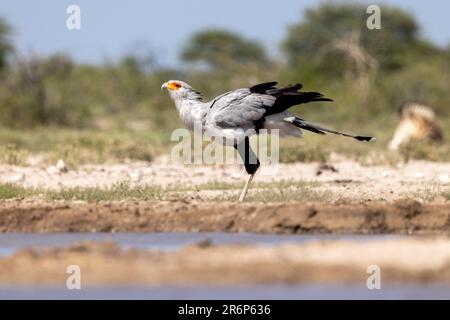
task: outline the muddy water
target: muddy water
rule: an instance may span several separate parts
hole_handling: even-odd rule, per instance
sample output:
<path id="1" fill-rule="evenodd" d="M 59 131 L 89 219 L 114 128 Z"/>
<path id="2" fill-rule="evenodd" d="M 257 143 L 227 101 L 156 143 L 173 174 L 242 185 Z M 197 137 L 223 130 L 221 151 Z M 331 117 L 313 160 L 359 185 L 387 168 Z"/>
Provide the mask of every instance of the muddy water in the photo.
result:
<path id="1" fill-rule="evenodd" d="M 27 247 L 67 246 L 75 243 L 87 241 L 92 242 L 97 242 L 112 241 L 124 248 L 146 249 L 169 250 L 175 250 L 187 245 L 194 244 L 204 241 L 208 241 L 215 244 L 278 245 L 284 243 L 302 243 L 310 241 L 325 240 L 338 240 L 367 241 L 385 239 L 399 239 L 405 236 L 387 235 L 288 235 L 255 234 L 247 233 L 191 233 L 163 232 L 161 233 L 12 233 L 0 234 L 0 255 L 8 255 L 20 249 Z"/>
<path id="2" fill-rule="evenodd" d="M 110 287 L 91 287 L 80 290 L 67 290 L 63 286 L 59 287 L 20 285 L 0 285 L 0 299 L 450 299 L 450 286 L 441 284 L 411 283 L 404 282 L 398 283 L 390 281 L 383 284 L 381 290 L 368 290 L 365 281 L 343 284 L 335 283 L 296 284 L 248 285 L 244 286 L 232 284 L 228 286 L 147 286 L 143 285 L 135 286 L 123 286 L 117 285 Z M 22 248 L 31 247 L 66 246 L 83 241 L 96 242 L 113 241 L 123 248 L 150 249 L 169 251 L 207 240 L 213 244 L 242 244 L 268 246 L 274 246 L 286 243 L 295 243 L 302 244 L 319 240 L 345 240 L 358 243 L 365 242 L 394 240 L 408 238 L 407 236 L 389 235 L 364 236 L 360 235 L 280 235 L 241 233 L 89 233 L 49 233 L 45 234 L 25 233 L 13 233 L 11 234 L 0 234 L 0 255 L 8 255 Z"/>

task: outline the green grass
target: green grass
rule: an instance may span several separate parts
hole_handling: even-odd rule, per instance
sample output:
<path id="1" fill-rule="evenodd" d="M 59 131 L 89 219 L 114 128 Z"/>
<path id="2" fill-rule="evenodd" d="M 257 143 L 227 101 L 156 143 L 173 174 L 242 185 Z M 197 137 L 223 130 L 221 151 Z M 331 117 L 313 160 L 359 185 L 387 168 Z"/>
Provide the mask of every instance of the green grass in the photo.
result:
<path id="1" fill-rule="evenodd" d="M 172 185 L 165 187 L 148 185 L 140 186 L 135 186 L 128 183 L 118 183 L 108 188 L 94 187 L 83 188 L 79 187 L 69 188 L 64 188 L 60 190 L 47 190 L 40 188 L 25 188 L 15 184 L 8 183 L 0 184 L 0 200 L 12 199 L 35 198 L 52 201 L 63 200 L 67 201 L 78 200 L 89 202 L 104 201 L 116 201 L 129 199 L 144 200 L 164 200 L 178 198 L 183 198 L 189 192 L 203 190 L 232 190 L 239 191 L 243 188 L 243 183 L 232 183 L 212 182 L 208 183 L 189 187 L 184 185 Z M 313 188 L 319 184 L 314 182 L 292 181 L 285 181 L 262 183 L 255 183 L 252 187 L 256 193 L 248 198 L 252 201 L 282 201 L 288 198 L 294 200 L 306 200 L 311 201 L 325 199 L 325 193 L 314 191 Z M 230 197 L 219 197 L 215 200 L 223 201 L 228 200 L 235 200 L 236 196 Z"/>
<path id="2" fill-rule="evenodd" d="M 157 186 L 132 186 L 127 183 L 119 183 L 107 188 L 94 187 L 84 188 L 77 187 L 71 188 L 67 188 L 60 190 L 46 190 L 39 188 L 26 188 L 10 183 L 0 184 L 0 199 L 4 200 L 9 199 L 36 198 L 41 198 L 47 200 L 78 200 L 90 202 L 101 201 L 112 201 L 128 199 L 151 200 L 162 199 L 166 191 L 162 188 Z"/>
<path id="3" fill-rule="evenodd" d="M 42 166 L 54 164 L 60 159 L 64 160 L 69 169 L 75 169 L 81 165 L 91 163 L 103 163 L 122 162 L 128 159 L 135 160 L 151 161 L 160 154 L 170 154 L 172 148 L 176 143 L 170 141 L 171 129 L 167 128 L 163 130 L 154 130 L 148 129 L 131 129 L 83 130 L 55 128 L 41 128 L 30 130 L 0 129 L 0 163 L 18 165 L 26 165 L 30 155 L 42 155 Z M 371 135 L 375 136 L 378 140 L 368 143 L 333 135 L 318 135 L 306 132 L 302 138 L 280 138 L 280 161 L 285 163 L 294 162 L 328 162 L 332 153 L 340 154 L 366 165 L 376 165 L 380 164 L 391 165 L 399 162 L 417 159 L 436 161 L 450 161 L 450 144 L 413 143 L 395 152 L 387 150 L 387 145 L 393 133 L 397 120 L 394 114 L 388 117 L 374 117 L 370 120 L 364 120 L 364 128 L 358 127 L 355 121 L 344 123 L 338 117 L 334 123 L 332 117 L 319 114 L 313 114 L 310 119 L 326 126 L 351 133 Z M 444 137 L 450 137 L 450 121 L 443 118 L 441 125 L 444 130 Z"/>
<path id="4" fill-rule="evenodd" d="M 29 188 L 25 188 L 12 183 L 2 183 L 4 184 L 0 184 L 0 200 L 15 199 L 36 196 L 38 193 L 36 189 Z"/>
<path id="5" fill-rule="evenodd" d="M 421 200 L 422 202 L 429 203 L 435 200 L 437 196 L 441 193 L 441 185 L 437 183 L 431 183 L 430 185 L 426 185 L 419 189 L 415 192 L 412 194 L 412 198 L 415 199 Z"/>
<path id="6" fill-rule="evenodd" d="M 111 187 L 105 188 L 92 187 L 88 188 L 81 188 L 79 187 L 63 189 L 59 191 L 48 191 L 45 193 L 45 197 L 50 200 L 78 200 L 90 202 L 101 201 L 114 201 L 126 199 L 153 200 L 162 199 L 164 195 L 164 189 L 157 186 L 131 186 L 127 183 L 118 183 Z"/>
<path id="7" fill-rule="evenodd" d="M 420 142 L 412 142 L 402 147 L 397 151 L 391 151 L 387 149 L 387 145 L 393 134 L 393 130 L 382 130 L 383 127 L 379 120 L 375 120 L 374 125 L 381 128 L 366 129 L 363 133 L 370 134 L 377 138 L 371 142 L 360 142 L 350 139 L 333 135 L 318 135 L 306 133 L 302 139 L 287 138 L 280 140 L 280 162 L 325 162 L 329 160 L 331 154 L 335 153 L 357 161 L 364 165 L 393 165 L 400 162 L 406 162 L 410 160 L 417 160 L 440 161 L 445 162 L 450 160 L 450 144 L 446 141 L 442 143 L 431 143 L 426 141 Z M 354 129 L 348 128 L 346 132 L 360 133 L 362 129 Z M 450 130 L 446 127 L 442 127 L 449 132 L 443 137 L 450 137 Z"/>
<path id="8" fill-rule="evenodd" d="M 323 148 L 320 144 L 324 142 L 319 140 L 315 137 L 311 137 L 307 136 L 306 138 L 301 140 L 290 138 L 284 139 L 280 141 L 280 162 L 288 163 L 297 162 L 326 162 L 329 158 L 331 152 L 329 148 Z"/>
<path id="9" fill-rule="evenodd" d="M 28 157 L 28 151 L 24 149 L 19 149 L 15 144 L 7 143 L 6 144 L 0 145 L 0 163 L 3 163 L 13 165 L 26 165 Z"/>
<path id="10" fill-rule="evenodd" d="M 332 197 L 332 193 L 327 191 L 318 190 L 314 189 L 320 185 L 320 182 L 296 180 L 278 180 L 280 181 L 266 182 L 257 182 L 253 183 L 247 196 L 246 201 L 249 202 L 279 202 L 292 201 L 315 202 L 325 202 L 330 201 Z M 195 190 L 233 190 L 239 192 L 241 191 L 244 185 L 243 183 L 228 183 L 216 181 L 196 186 Z M 237 198 L 237 194 L 227 194 L 223 196 L 218 196 L 213 200 L 222 201 L 235 201 Z M 187 191 L 187 189 L 178 189 L 174 188 L 171 190 L 182 191 Z"/>
<path id="11" fill-rule="evenodd" d="M 294 201 L 307 202 L 331 202 L 333 194 L 330 191 L 318 190 L 314 188 L 318 183 L 313 183 L 301 182 L 290 185 L 287 182 L 279 183 L 267 184 L 262 187 L 257 185 L 252 187 L 246 198 L 246 202 L 290 202 Z M 216 200 L 225 201 L 236 201 L 236 195 L 226 195 L 217 198 Z"/>
<path id="12" fill-rule="evenodd" d="M 207 200 L 218 201 L 236 201 L 239 194 L 243 187 L 244 183 L 211 182 L 199 185 L 190 186 L 173 184 L 166 187 L 149 185 L 137 186 L 124 182 L 106 188 L 96 187 L 83 188 L 79 187 L 69 188 L 64 188 L 60 190 L 48 190 L 40 188 L 27 188 L 11 183 L 0 184 L 0 200 L 29 198 L 51 201 L 84 201 L 88 202 L 134 200 L 168 200 L 181 199 L 191 196 L 192 192 L 205 191 L 225 191 L 216 195 L 211 195 Z M 322 183 L 316 182 L 282 180 L 274 182 L 256 182 L 252 184 L 245 202 L 290 202 L 294 201 L 305 202 L 331 203 L 335 197 L 333 193 L 320 187 Z M 431 202 L 440 194 L 446 199 L 450 201 L 450 191 L 443 192 L 439 185 L 433 185 L 423 188 L 411 196 L 415 199 L 419 199 L 426 203 Z"/>
<path id="13" fill-rule="evenodd" d="M 450 201 L 450 192 L 443 192 L 442 195 L 446 200 Z"/>
<path id="14" fill-rule="evenodd" d="M 400 153 L 405 161 L 412 159 L 416 159 L 434 161 L 450 161 L 450 144 L 438 143 L 416 142 L 412 142 L 408 145 L 400 147 Z"/>
<path id="15" fill-rule="evenodd" d="M 300 189 L 291 189 L 285 190 L 281 189 L 269 190 L 258 190 L 255 192 L 251 192 L 246 200 L 250 202 L 291 202 L 295 201 L 304 202 L 321 202 L 319 203 L 331 202 L 332 198 L 332 193 L 328 191 L 320 191 L 308 188 Z"/>
<path id="16" fill-rule="evenodd" d="M 130 131 L 110 131 L 43 128 L 27 131 L 0 129 L 0 163 L 25 165 L 29 154 L 40 154 L 44 157 L 43 165 L 54 164 L 61 158 L 71 169 L 87 163 L 102 163 L 123 161 L 126 159 L 152 161 L 156 155 L 169 150 L 169 142 L 163 139 L 169 139 L 170 135 L 164 135 L 160 132 L 156 133 L 147 131 L 138 133 Z"/>
<path id="17" fill-rule="evenodd" d="M 175 185 L 170 186 L 166 189 L 169 191 L 181 191 L 204 190 L 234 190 L 232 189 L 241 190 L 244 186 L 244 182 L 237 182 L 233 183 L 217 181 L 213 181 L 202 184 L 196 185 L 194 187 L 190 187 Z M 280 181 L 266 182 L 252 182 L 252 188 L 262 189 L 283 188 L 287 188 L 291 187 L 296 188 L 312 187 L 320 185 L 319 183 L 314 181 L 308 182 L 300 180 L 278 180 Z"/>

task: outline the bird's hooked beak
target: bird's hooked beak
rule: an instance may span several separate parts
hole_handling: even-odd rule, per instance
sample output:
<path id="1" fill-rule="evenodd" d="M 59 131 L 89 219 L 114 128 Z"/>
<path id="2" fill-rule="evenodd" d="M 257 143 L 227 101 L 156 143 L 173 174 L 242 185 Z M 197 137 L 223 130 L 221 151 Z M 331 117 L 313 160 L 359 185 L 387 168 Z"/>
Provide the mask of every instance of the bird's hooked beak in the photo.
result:
<path id="1" fill-rule="evenodd" d="M 167 82 L 163 84 L 162 83 L 161 90 L 162 92 L 163 90 L 164 89 L 168 87 L 168 82 Z"/>

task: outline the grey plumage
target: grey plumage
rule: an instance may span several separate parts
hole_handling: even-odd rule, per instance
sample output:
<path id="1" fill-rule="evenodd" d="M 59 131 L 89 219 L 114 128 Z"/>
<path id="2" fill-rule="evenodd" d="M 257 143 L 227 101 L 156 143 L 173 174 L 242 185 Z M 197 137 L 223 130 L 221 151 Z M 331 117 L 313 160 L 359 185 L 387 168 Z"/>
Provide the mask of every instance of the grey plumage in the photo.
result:
<path id="1" fill-rule="evenodd" d="M 319 134 L 331 133 L 353 138 L 360 141 L 371 141 L 373 137 L 357 136 L 322 127 L 295 116 L 287 110 L 294 105 L 319 101 L 333 101 L 317 92 L 303 92 L 301 83 L 280 88 L 276 87 L 277 82 L 270 82 L 258 84 L 249 88 L 243 88 L 227 92 L 208 102 L 204 102 L 201 94 L 184 82 L 176 80 L 172 80 L 163 84 L 162 88 L 167 88 L 171 97 L 174 101 L 177 109 L 183 122 L 191 129 L 197 124 L 201 125 L 203 132 L 218 142 L 231 145 L 237 148 L 244 162 L 247 172 L 251 175 L 242 194 L 241 199 L 245 196 L 249 183 L 259 166 L 259 159 L 250 164 L 249 158 L 246 154 L 254 155 L 248 143 L 248 137 L 258 133 L 262 129 L 277 129 L 281 135 L 301 136 L 302 129 Z"/>
<path id="2" fill-rule="evenodd" d="M 182 81 L 169 81 L 162 86 L 166 87 L 174 83 L 180 86 L 174 90 L 169 90 L 171 96 L 174 101 L 183 121 L 189 128 L 193 128 L 193 124 L 197 122 L 202 125 L 205 133 L 214 138 L 222 137 L 233 141 L 233 145 L 243 141 L 245 137 L 257 134 L 260 129 L 279 129 L 281 135 L 288 135 L 301 136 L 301 128 L 318 134 L 330 133 L 353 138 L 360 141 L 371 141 L 373 137 L 357 136 L 322 127 L 295 116 L 286 110 L 295 105 L 318 101 L 333 101 L 317 92 L 301 92 L 302 84 L 297 84 L 281 88 L 275 88 L 276 82 L 263 83 L 247 88 L 243 88 L 227 92 L 208 102 L 204 102 L 201 94 Z"/>

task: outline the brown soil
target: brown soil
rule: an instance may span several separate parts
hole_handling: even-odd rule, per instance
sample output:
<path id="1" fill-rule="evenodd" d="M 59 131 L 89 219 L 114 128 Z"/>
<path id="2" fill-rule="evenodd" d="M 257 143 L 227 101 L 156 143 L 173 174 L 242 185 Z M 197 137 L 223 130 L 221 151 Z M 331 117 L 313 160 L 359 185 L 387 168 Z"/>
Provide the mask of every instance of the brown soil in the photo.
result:
<path id="1" fill-rule="evenodd" d="M 416 201 L 402 200 L 391 203 L 339 204 L 332 205 L 320 204 L 289 203 L 281 204 L 209 202 L 193 201 L 126 201 L 102 203 L 69 202 L 64 203 L 33 201 L 3 201 L 0 207 L 0 232 L 199 232 L 244 232 L 302 234 L 338 233 L 375 234 L 391 233 L 410 234 L 450 234 L 450 204 L 422 204 Z"/>
<path id="2" fill-rule="evenodd" d="M 73 264 L 80 266 L 82 286 L 87 287 L 101 284 L 106 285 L 195 285 L 203 284 L 226 285 L 253 283 L 345 282 L 356 282 L 365 287 L 368 276 L 368 266 L 377 265 L 381 272 L 382 286 L 394 281 L 421 282 L 450 282 L 450 240 L 442 238 L 410 238 L 403 240 L 388 240 L 359 243 L 342 241 L 319 241 L 301 245 L 295 244 L 286 244 L 279 246 L 212 246 L 205 243 L 188 247 L 174 252 L 164 252 L 152 250 L 123 250 L 111 243 L 94 244 L 90 243 L 80 244 L 65 248 L 27 249 L 18 252 L 9 257 L 0 259 L 0 284 L 56 284 L 64 287 L 69 276 L 66 272 L 68 266 Z"/>

